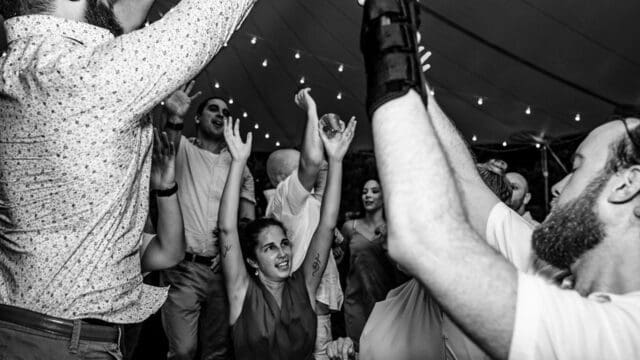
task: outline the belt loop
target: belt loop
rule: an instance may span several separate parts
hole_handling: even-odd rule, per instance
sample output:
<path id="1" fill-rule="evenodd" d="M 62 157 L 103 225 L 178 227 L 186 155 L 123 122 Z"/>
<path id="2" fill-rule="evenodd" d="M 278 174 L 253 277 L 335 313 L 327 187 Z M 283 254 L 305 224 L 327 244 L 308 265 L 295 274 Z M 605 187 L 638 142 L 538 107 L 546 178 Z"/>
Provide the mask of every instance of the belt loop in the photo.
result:
<path id="1" fill-rule="evenodd" d="M 73 320 L 73 325 L 72 334 L 70 342 L 69 349 L 72 354 L 76 354 L 78 351 L 82 325 L 82 320 L 76 319 L 77 320 Z"/>

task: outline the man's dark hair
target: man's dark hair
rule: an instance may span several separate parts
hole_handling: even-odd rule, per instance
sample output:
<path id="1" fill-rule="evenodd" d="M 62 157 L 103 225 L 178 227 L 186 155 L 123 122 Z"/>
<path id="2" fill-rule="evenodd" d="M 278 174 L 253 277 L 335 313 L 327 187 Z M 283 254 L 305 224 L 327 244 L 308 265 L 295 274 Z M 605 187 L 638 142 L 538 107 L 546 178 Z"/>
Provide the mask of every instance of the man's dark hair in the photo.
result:
<path id="1" fill-rule="evenodd" d="M 502 202 L 507 203 L 510 201 L 513 191 L 511 185 L 508 181 L 504 175 L 499 174 L 487 167 L 482 164 L 478 164 L 477 168 L 482 179 L 485 183 L 498 197 Z"/>
<path id="2" fill-rule="evenodd" d="M 53 0 L 0 0 L 0 14 L 5 20 L 15 16 L 37 14 L 47 13 L 51 11 L 53 7 Z"/>
<path id="3" fill-rule="evenodd" d="M 217 96 L 212 96 L 214 97 L 210 97 L 203 101 L 199 104 L 196 111 L 196 115 L 199 116 L 203 114 L 204 109 L 208 103 L 212 100 L 218 99 L 225 103 L 226 104 L 228 108 L 228 105 L 225 99 L 222 98 Z"/>
<path id="4" fill-rule="evenodd" d="M 634 165 L 640 165 L 640 125 L 631 128 L 625 119 L 620 120 L 623 122 L 627 132 L 617 141 L 612 144 L 609 159 L 607 164 L 605 170 L 611 173 L 614 173 L 620 170 L 629 168 Z"/>

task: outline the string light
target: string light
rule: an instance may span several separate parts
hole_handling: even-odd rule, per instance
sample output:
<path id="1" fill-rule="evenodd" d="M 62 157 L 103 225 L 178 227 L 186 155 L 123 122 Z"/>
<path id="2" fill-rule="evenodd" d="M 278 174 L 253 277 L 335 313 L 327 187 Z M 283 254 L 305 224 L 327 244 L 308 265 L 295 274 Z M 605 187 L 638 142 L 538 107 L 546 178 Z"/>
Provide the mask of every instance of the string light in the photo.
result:
<path id="1" fill-rule="evenodd" d="M 269 139 L 270 137 L 269 133 L 265 133 L 264 137 L 266 138 L 264 139 Z"/>
<path id="2" fill-rule="evenodd" d="M 280 142 L 278 141 L 276 141 L 275 145 L 277 146 L 275 147 L 280 147 Z"/>
<path id="3" fill-rule="evenodd" d="M 480 106 L 482 106 L 484 101 L 482 97 L 479 97 L 477 101 L 477 104 Z"/>
<path id="4" fill-rule="evenodd" d="M 214 85 L 214 86 L 216 89 L 220 88 L 220 83 L 216 81 Z"/>
<path id="5" fill-rule="evenodd" d="M 253 36 L 255 37 L 252 37 L 250 42 L 253 46 L 254 45 L 257 43 L 257 37 Z"/>
<path id="6" fill-rule="evenodd" d="M 234 99 L 233 98 L 229 98 L 228 102 L 229 104 L 233 104 L 234 103 Z"/>
<path id="7" fill-rule="evenodd" d="M 430 95 L 433 96 L 435 95 L 435 93 L 434 89 L 431 89 L 430 91 Z"/>
<path id="8" fill-rule="evenodd" d="M 269 60 L 265 59 L 264 60 L 262 63 L 262 65 L 263 67 L 267 67 L 268 65 L 268 61 Z"/>
<path id="9" fill-rule="evenodd" d="M 306 77 L 302 76 L 299 81 L 300 84 L 304 84 L 305 82 L 305 78 Z"/>
<path id="10" fill-rule="evenodd" d="M 249 117 L 248 116 L 248 114 L 245 110 L 245 112 L 243 112 L 242 116 L 245 118 Z"/>
<path id="11" fill-rule="evenodd" d="M 339 92 L 336 97 L 339 101 L 340 100 L 342 99 L 342 94 L 343 93 Z"/>
<path id="12" fill-rule="evenodd" d="M 342 64 L 340 64 L 338 68 L 338 72 L 343 72 L 344 70 L 344 65 Z"/>
<path id="13" fill-rule="evenodd" d="M 254 129 L 259 129 L 259 125 L 257 122 L 254 126 Z"/>
<path id="14" fill-rule="evenodd" d="M 577 122 L 581 121 L 581 117 L 580 113 L 577 113 L 575 116 L 575 121 Z"/>
<path id="15" fill-rule="evenodd" d="M 532 111 L 530 107 L 531 106 L 527 106 L 526 111 L 525 109 L 525 114 L 530 115 Z"/>
<path id="16" fill-rule="evenodd" d="M 295 55 L 294 56 L 295 59 L 300 59 L 301 56 L 299 51 L 296 51 Z"/>
<path id="17" fill-rule="evenodd" d="M 535 146 L 537 149 L 540 149 L 541 145 L 538 143 L 536 143 Z"/>
<path id="18" fill-rule="evenodd" d="M 477 136 L 475 135 L 472 136 L 472 141 L 475 142 L 477 141 Z"/>
<path id="19" fill-rule="evenodd" d="M 162 105 L 160 106 L 162 106 L 166 105 L 165 104 L 164 100 L 163 102 L 162 100 L 160 104 Z"/>
<path id="20" fill-rule="evenodd" d="M 507 146 L 507 142 L 505 141 L 503 141 L 502 146 L 505 147 Z"/>

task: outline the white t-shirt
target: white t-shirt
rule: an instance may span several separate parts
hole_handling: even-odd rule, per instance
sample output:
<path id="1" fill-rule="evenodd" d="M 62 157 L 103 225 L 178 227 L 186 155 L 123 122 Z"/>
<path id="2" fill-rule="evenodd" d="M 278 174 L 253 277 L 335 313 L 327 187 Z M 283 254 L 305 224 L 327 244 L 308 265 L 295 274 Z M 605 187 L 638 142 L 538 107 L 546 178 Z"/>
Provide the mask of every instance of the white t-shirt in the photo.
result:
<path id="1" fill-rule="evenodd" d="M 580 360 L 621 359 L 640 359 L 640 291 L 621 295 L 593 293 L 586 299 L 573 290 L 563 290 L 548 283 L 540 277 L 520 273 L 518 280 L 518 296 L 514 329 L 509 358 L 513 360 L 544 359 Z"/>
<path id="2" fill-rule="evenodd" d="M 521 271 L 528 272 L 532 270 L 533 254 L 531 243 L 531 237 L 533 230 L 533 226 L 516 212 L 500 201 L 492 209 L 487 221 L 485 238 L 488 244 L 498 251 Z M 442 331 L 445 339 L 447 359 L 466 360 L 489 360 L 490 358 L 471 340 L 459 328 L 447 315 L 443 313 L 442 326 Z"/>
<path id="3" fill-rule="evenodd" d="M 269 201 L 266 212 L 266 216 L 279 220 L 284 225 L 287 235 L 293 246 L 292 271 L 296 271 L 303 263 L 313 235 L 319 223 L 321 202 L 307 191 L 300 182 L 296 171 L 278 184 L 275 193 Z M 338 269 L 332 254 L 328 258 L 327 265 L 316 294 L 316 299 L 325 304 L 332 310 L 340 310 L 343 300 L 343 292 L 340 286 Z"/>

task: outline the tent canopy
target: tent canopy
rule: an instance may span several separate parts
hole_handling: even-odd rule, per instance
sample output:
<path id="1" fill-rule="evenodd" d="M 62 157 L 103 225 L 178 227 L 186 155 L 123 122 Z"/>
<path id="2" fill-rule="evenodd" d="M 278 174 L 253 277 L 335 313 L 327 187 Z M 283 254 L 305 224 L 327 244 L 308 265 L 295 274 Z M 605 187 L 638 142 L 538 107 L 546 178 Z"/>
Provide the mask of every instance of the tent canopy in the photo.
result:
<path id="1" fill-rule="evenodd" d="M 523 139 L 513 135 L 526 131 L 554 138 L 585 132 L 603 122 L 613 109 L 612 104 L 564 83 L 504 54 L 503 49 L 569 82 L 617 103 L 636 104 L 640 95 L 640 49 L 633 39 L 640 39 L 640 27 L 636 26 L 640 3 L 632 0 L 603 1 L 503 0 L 470 1 L 422 0 L 425 6 L 440 14 L 442 18 L 423 11 L 421 31 L 424 45 L 433 53 L 428 78 L 435 86 L 436 98 L 458 126 L 470 143 L 514 145 Z M 361 9 L 354 0 L 260 0 L 243 25 L 196 80 L 196 88 L 204 93 L 196 102 L 213 95 L 234 99 L 231 109 L 235 117 L 243 118 L 243 129 L 254 131 L 254 150 L 273 151 L 277 141 L 282 148 L 299 145 L 305 120 L 304 113 L 293 104 L 293 97 L 304 76 L 304 86 L 310 86 L 321 113 L 335 112 L 345 120 L 353 116 L 360 120 L 354 145 L 356 150 L 369 150 L 372 146 L 370 128 L 365 112 L 365 84 L 363 62 L 359 49 Z M 152 20 L 169 10 L 178 0 L 158 0 L 152 11 Z M 193 110 L 186 121 L 187 134 L 193 134 Z M 462 27 L 478 37 L 469 36 L 451 24 Z M 496 46 L 489 46 L 478 38 Z"/>

